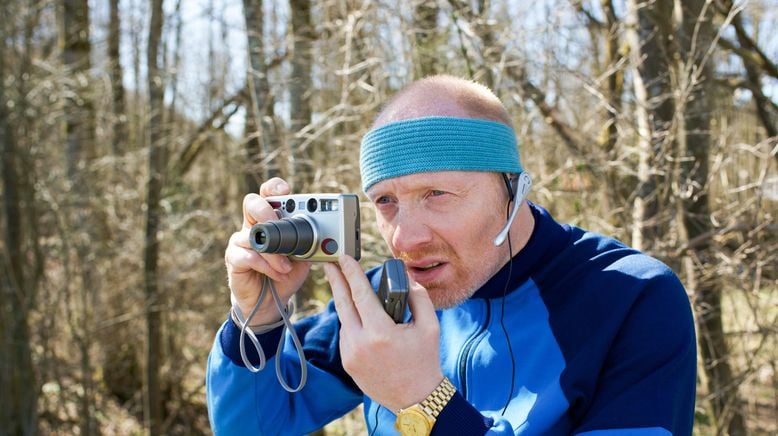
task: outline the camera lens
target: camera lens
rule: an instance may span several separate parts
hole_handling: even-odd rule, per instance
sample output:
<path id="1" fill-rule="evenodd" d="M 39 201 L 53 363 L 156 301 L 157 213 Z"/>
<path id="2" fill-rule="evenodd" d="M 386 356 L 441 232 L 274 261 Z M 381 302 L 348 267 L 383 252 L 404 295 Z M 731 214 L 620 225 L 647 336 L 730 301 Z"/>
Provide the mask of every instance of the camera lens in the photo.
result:
<path id="1" fill-rule="evenodd" d="M 317 210 L 318 204 L 317 200 L 314 198 L 310 198 L 307 203 L 307 208 L 308 212 L 314 212 Z"/>
<path id="2" fill-rule="evenodd" d="M 257 252 L 288 255 L 303 255 L 311 250 L 314 244 L 314 233 L 313 228 L 309 222 L 303 217 L 294 217 L 257 224 L 252 227 L 249 240 L 253 249 Z"/>
<path id="3" fill-rule="evenodd" d="M 293 199 L 289 199 L 286 201 L 285 208 L 287 213 L 289 213 L 294 212 L 295 208 L 295 202 Z"/>

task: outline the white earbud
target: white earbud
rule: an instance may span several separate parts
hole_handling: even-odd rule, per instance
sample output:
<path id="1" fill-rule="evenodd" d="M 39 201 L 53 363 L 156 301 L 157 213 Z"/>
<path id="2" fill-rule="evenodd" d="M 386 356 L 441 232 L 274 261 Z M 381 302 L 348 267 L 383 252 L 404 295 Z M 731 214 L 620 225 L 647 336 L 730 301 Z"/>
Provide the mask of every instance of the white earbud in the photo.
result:
<path id="1" fill-rule="evenodd" d="M 521 204 L 525 199 L 531 188 L 532 184 L 532 177 L 526 172 L 522 172 L 519 176 L 515 192 L 513 203 L 514 203 L 512 211 L 506 224 L 496 237 L 493 242 L 495 246 L 501 246 L 505 241 Z"/>

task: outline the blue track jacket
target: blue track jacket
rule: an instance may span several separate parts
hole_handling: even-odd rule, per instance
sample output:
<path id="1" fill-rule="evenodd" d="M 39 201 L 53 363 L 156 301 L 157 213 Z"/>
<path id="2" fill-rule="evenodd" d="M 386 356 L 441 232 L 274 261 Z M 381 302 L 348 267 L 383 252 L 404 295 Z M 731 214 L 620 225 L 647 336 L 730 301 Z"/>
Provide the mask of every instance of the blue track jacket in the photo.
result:
<path id="1" fill-rule="evenodd" d="M 513 258 L 511 275 L 507 264 L 466 302 L 454 308 L 437 311 L 441 326 L 440 351 L 442 371 L 459 390 L 439 415 L 432 432 L 436 435 L 505 434 L 538 435 L 691 435 L 695 397 L 696 357 L 694 326 L 688 298 L 679 280 L 664 264 L 613 239 L 555 222 L 546 210 L 529 203 L 537 224 L 527 245 Z M 207 365 L 207 398 L 210 423 L 216 435 L 260 434 L 265 435 L 297 435 L 314 431 L 362 403 L 369 434 L 394 436 L 394 413 L 365 397 L 341 365 L 338 342 L 340 326 L 332 301 L 323 312 L 294 324 L 308 359 L 308 383 L 299 394 L 286 393 L 275 378 L 274 359 L 281 358 L 285 379 L 294 387 L 300 379 L 297 355 L 288 336 L 281 356 L 268 357 L 266 369 L 254 375 L 243 366 L 238 347 L 239 328 L 229 319 L 219 328 Z M 259 336 L 266 354 L 273 356 L 280 338 L 280 328 Z M 246 348 L 256 366 L 259 358 L 248 340 Z M 375 287 L 380 275 L 375 268 L 367 273 Z"/>

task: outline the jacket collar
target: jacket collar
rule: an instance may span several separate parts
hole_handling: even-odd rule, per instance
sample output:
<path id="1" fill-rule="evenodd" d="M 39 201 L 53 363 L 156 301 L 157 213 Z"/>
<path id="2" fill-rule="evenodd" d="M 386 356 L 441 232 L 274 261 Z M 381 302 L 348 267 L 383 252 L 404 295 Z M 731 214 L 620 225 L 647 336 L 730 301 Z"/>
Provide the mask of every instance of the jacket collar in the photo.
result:
<path id="1" fill-rule="evenodd" d="M 509 294 L 515 290 L 535 273 L 550 262 L 556 254 L 560 252 L 569 239 L 571 229 L 569 225 L 556 222 L 546 209 L 527 201 L 535 220 L 534 229 L 525 247 L 520 251 L 481 287 L 474 294 L 471 298 L 486 299 L 502 297 L 504 293 Z M 507 282 L 507 292 L 505 291 Z"/>

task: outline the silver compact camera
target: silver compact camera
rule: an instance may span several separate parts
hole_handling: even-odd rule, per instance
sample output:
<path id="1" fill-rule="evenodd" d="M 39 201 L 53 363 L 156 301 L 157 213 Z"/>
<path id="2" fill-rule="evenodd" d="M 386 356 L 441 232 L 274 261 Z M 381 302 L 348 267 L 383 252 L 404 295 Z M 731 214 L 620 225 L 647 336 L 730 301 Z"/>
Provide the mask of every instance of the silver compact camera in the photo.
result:
<path id="1" fill-rule="evenodd" d="M 297 260 L 316 262 L 335 262 L 342 254 L 347 254 L 358 260 L 360 256 L 360 221 L 358 196 L 354 194 L 336 194 L 314 193 L 269 197 L 265 198 L 275 210 L 280 219 L 256 224 L 250 230 L 250 243 L 253 249 L 259 253 L 282 254 Z"/>

